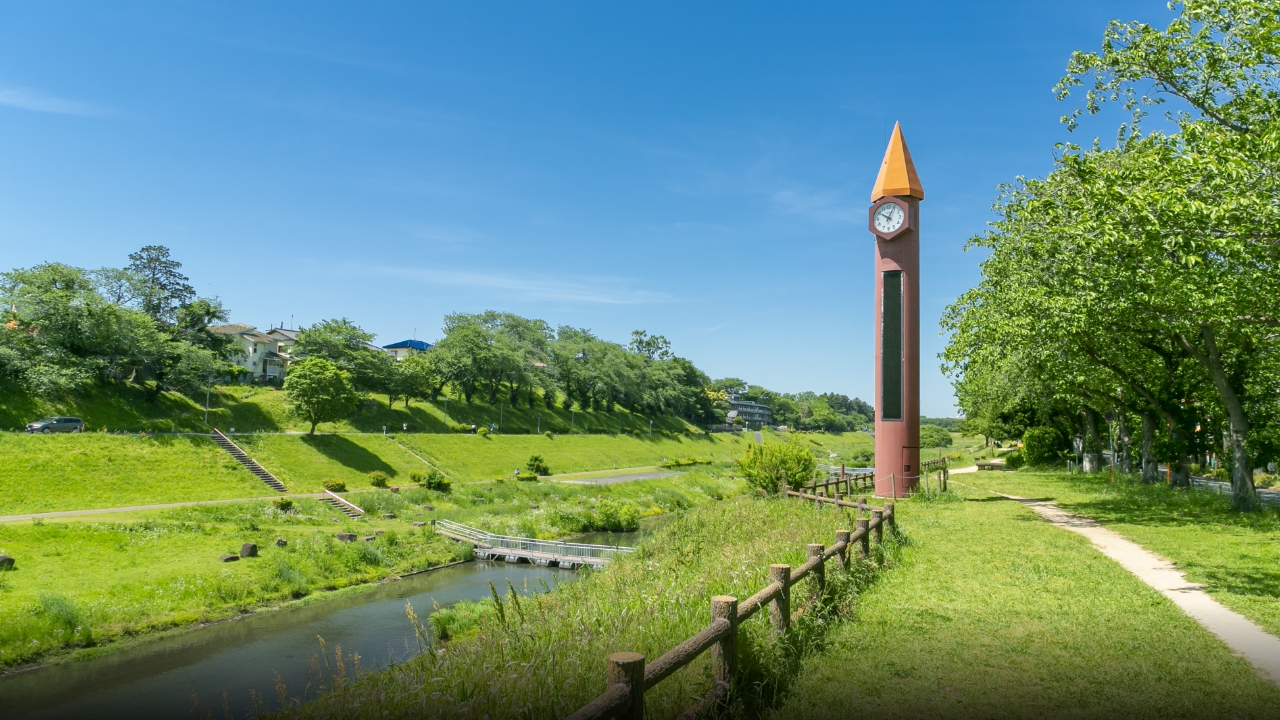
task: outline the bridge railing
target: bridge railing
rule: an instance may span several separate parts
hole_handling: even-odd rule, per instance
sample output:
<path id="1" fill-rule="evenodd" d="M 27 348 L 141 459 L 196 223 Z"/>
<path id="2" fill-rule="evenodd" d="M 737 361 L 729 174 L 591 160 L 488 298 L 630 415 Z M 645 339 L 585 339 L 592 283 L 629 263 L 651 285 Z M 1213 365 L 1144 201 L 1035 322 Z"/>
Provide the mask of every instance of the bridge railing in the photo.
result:
<path id="1" fill-rule="evenodd" d="M 634 548 L 623 546 L 610 546 L 516 537 L 493 534 L 448 520 L 436 520 L 436 527 L 448 532 L 494 548 L 539 553 L 563 557 L 592 558 L 609 558 L 618 554 L 632 552 Z"/>
<path id="2" fill-rule="evenodd" d="M 711 599 L 711 624 L 647 665 L 644 656 L 633 652 L 617 652 L 608 657 L 608 687 L 604 692 L 570 716 L 568 720 L 605 720 L 610 718 L 644 720 L 644 693 L 709 650 L 712 654 L 714 684 L 711 691 L 681 715 L 682 719 L 700 717 L 722 705 L 729 698 L 738 667 L 737 637 L 739 625 L 766 608 L 774 631 L 780 634 L 789 632 L 793 618 L 816 607 L 822 600 L 825 589 L 825 562 L 836 557 L 846 570 L 854 560 L 864 559 L 870 555 L 869 541 L 883 542 L 883 526 L 896 527 L 894 504 L 890 501 L 880 509 L 870 509 L 870 519 L 857 518 L 855 531 L 836 531 L 836 543 L 828 549 L 821 544 L 808 544 L 807 549 L 808 560 L 796 569 L 784 564 L 771 565 L 769 571 L 771 583 L 740 605 L 736 597 L 718 596 Z M 807 595 L 807 608 L 792 611 L 791 588 L 807 577 L 812 578 Z M 854 503 L 811 495 L 806 498 L 848 507 L 861 507 Z M 807 497 L 802 493 L 788 492 L 789 496 Z"/>

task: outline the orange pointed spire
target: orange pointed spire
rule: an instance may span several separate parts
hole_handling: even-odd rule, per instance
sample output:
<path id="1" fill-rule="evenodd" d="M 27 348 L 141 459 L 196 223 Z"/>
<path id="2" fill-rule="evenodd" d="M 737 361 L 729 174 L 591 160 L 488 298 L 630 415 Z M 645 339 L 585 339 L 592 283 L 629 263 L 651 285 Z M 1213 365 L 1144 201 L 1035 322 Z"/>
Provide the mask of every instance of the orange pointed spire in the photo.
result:
<path id="1" fill-rule="evenodd" d="M 872 203 L 885 196 L 909 196 L 924 200 L 924 191 L 913 163 L 899 124 L 895 122 L 895 126 L 891 137 L 871 195 Z"/>

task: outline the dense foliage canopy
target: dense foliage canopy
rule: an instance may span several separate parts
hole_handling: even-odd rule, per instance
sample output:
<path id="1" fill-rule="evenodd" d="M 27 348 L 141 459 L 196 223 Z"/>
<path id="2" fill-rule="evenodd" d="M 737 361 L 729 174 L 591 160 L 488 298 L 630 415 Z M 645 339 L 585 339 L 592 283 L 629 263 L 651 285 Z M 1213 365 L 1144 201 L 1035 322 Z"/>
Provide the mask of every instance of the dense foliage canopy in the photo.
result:
<path id="1" fill-rule="evenodd" d="M 1175 5 L 1181 16 L 1163 32 L 1139 23 L 1110 25 L 1100 53 L 1076 53 L 1060 87 L 1062 98 L 1091 81 L 1084 105 L 1065 119 L 1074 126 L 1081 112 L 1098 112 L 1104 103 L 1119 99 L 1132 113 L 1112 148 L 1061 146 L 1053 172 L 1043 179 L 1020 178 L 1002 189 L 991 230 L 969 244 L 989 250 L 981 283 L 950 306 L 942 323 L 951 336 L 943 367 L 952 374 L 969 428 L 1000 439 L 1018 438 L 1031 426 L 1055 427 L 1062 436 L 1082 435 L 1085 467 L 1099 466 L 1105 414 L 1113 417 L 1126 463 L 1130 427 L 1142 425 L 1143 475 L 1153 481 L 1158 459 L 1171 463 L 1175 482 L 1185 483 L 1192 459 L 1204 463 L 1214 454 L 1231 466 L 1236 505 L 1242 509 L 1256 506 L 1252 469 L 1280 457 L 1277 395 L 1280 391 L 1280 355 L 1275 336 L 1280 319 L 1280 97 L 1277 93 L 1280 3 L 1209 0 Z M 1187 109 L 1167 115 L 1172 132 L 1142 132 L 1147 110 L 1172 95 Z"/>

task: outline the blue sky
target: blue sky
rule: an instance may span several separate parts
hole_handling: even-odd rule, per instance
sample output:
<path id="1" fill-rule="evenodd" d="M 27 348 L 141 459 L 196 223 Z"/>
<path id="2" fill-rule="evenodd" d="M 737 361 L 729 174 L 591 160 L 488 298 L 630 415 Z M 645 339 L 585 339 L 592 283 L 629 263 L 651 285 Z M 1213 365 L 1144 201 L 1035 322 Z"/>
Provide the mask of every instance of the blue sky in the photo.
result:
<path id="1" fill-rule="evenodd" d="M 893 121 L 900 121 L 928 195 L 922 209 L 922 405 L 927 416 L 954 413 L 951 388 L 939 371 L 937 321 L 945 305 L 977 281 L 979 256 L 961 251 L 966 238 L 983 230 L 998 183 L 1050 169 L 1054 142 L 1114 136 L 1114 119 L 1089 124 L 1071 139 L 1057 119 L 1069 109 L 1051 94 L 1072 50 L 1097 48 L 1107 19 L 1144 20 L 1164 27 L 1171 15 L 1162 2 L 668 3 L 73 3 L 41 1 L 0 5 L 0 269 L 57 261 L 88 267 L 125 265 L 127 254 L 146 244 L 168 245 L 203 294 L 220 296 L 236 320 L 263 327 L 347 316 L 388 342 L 438 338 L 443 314 L 497 309 L 585 328 L 622 343 L 635 328 L 666 335 L 676 350 L 714 377 L 734 375 L 779 391 L 836 391 L 872 400 L 872 247 L 865 220 L 869 194 Z"/>

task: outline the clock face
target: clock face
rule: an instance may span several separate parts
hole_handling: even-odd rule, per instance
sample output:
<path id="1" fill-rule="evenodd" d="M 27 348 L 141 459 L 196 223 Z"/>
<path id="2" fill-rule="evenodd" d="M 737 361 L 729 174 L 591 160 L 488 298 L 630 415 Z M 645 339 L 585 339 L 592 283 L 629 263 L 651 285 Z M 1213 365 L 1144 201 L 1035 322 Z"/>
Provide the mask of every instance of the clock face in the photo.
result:
<path id="1" fill-rule="evenodd" d="M 897 231 L 902 225 L 905 219 L 905 214 L 900 206 L 892 202 L 887 202 L 877 208 L 873 216 L 873 223 L 875 228 L 882 233 L 887 234 Z"/>

